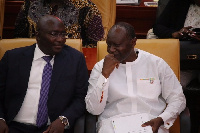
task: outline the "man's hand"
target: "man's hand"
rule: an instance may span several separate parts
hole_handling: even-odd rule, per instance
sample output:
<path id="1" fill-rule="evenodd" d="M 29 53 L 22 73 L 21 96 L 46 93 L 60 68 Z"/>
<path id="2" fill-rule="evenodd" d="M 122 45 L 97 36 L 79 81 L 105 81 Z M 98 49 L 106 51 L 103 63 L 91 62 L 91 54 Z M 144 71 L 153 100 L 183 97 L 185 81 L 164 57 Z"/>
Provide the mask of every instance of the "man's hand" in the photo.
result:
<path id="1" fill-rule="evenodd" d="M 164 125 L 164 123 L 161 117 L 158 117 L 156 118 L 144 123 L 143 125 L 142 123 L 142 127 L 151 126 L 152 128 L 153 133 L 157 133 L 159 128 L 163 123 Z"/>
<path id="2" fill-rule="evenodd" d="M 51 124 L 47 129 L 47 130 L 42 133 L 64 133 L 64 127 L 65 127 L 63 123 L 62 123 L 60 119 L 56 119 L 55 121 L 51 123 Z"/>
<path id="3" fill-rule="evenodd" d="M 106 54 L 103 65 L 102 74 L 105 78 L 108 78 L 112 72 L 115 68 L 115 67 L 118 68 L 120 62 L 115 58 L 114 59 L 114 55 L 112 54 L 108 54 L 107 56 Z"/>
<path id="4" fill-rule="evenodd" d="M 0 133 L 8 133 L 9 130 L 7 125 L 5 121 L 1 119 L 0 120 Z"/>

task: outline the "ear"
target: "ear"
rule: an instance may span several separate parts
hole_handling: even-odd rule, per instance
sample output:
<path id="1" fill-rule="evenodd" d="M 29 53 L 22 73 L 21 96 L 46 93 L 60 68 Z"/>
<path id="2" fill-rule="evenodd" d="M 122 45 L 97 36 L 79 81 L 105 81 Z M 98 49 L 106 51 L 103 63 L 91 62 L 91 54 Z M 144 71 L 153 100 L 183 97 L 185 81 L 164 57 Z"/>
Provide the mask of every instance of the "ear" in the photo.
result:
<path id="1" fill-rule="evenodd" d="M 134 48 L 136 44 L 137 38 L 136 37 L 132 39 L 131 42 L 133 48 Z"/>
<path id="2" fill-rule="evenodd" d="M 35 31 L 35 36 L 39 36 L 39 31 Z"/>
<path id="3" fill-rule="evenodd" d="M 39 41 L 40 40 L 39 33 L 38 31 L 35 32 L 36 40 Z"/>

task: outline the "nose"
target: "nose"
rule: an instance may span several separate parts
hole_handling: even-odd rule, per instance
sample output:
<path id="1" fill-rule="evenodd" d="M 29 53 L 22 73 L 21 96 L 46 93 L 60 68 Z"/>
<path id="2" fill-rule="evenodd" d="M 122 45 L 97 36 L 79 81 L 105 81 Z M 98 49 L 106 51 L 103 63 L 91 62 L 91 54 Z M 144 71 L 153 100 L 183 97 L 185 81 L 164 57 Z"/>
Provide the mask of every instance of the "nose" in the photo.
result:
<path id="1" fill-rule="evenodd" d="M 114 45 L 111 45 L 109 49 L 109 50 L 111 53 L 115 52 L 116 49 Z"/>
<path id="2" fill-rule="evenodd" d="M 60 35 L 56 37 L 56 41 L 61 42 L 66 40 L 66 38 Z"/>

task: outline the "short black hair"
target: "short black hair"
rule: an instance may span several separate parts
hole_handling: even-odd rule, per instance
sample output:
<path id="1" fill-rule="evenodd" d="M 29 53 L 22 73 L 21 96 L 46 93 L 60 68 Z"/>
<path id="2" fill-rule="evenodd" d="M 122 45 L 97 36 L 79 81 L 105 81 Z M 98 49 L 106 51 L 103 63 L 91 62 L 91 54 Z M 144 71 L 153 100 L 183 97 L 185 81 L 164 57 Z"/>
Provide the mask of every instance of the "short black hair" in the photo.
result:
<path id="1" fill-rule="evenodd" d="M 111 29 L 115 28 L 120 27 L 124 28 L 126 30 L 127 36 L 128 38 L 132 39 L 136 37 L 134 27 L 130 24 L 126 22 L 117 22 L 116 24 L 111 27 Z"/>

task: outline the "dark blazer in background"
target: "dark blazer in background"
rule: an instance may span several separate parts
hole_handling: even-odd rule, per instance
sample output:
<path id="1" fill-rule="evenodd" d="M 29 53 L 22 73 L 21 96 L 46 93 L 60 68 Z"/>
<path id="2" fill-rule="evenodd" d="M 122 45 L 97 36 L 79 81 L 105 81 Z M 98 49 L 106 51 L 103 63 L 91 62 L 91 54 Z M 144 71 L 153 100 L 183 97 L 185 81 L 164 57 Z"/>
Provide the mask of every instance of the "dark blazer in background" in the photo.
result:
<path id="1" fill-rule="evenodd" d="M 62 115 L 67 117 L 72 127 L 76 119 L 85 113 L 85 103 L 84 99 L 87 92 L 88 82 L 88 72 L 84 56 L 82 53 L 66 45 L 65 45 L 60 53 L 55 56 L 52 75 L 49 91 L 48 98 L 48 114 L 51 122 L 58 118 L 58 116 Z M 34 55 L 34 52 L 36 44 L 29 46 L 12 50 L 6 52 L 0 63 L 0 118 L 4 118 L 8 124 L 14 119 L 21 107 L 25 97 L 28 85 L 31 67 Z"/>
<path id="2" fill-rule="evenodd" d="M 173 33 L 180 30 L 180 29 L 184 27 L 184 23 L 186 18 L 187 13 L 191 3 L 190 0 L 170 0 L 166 6 L 164 10 L 158 18 L 156 23 L 153 27 L 153 31 L 155 35 L 156 35 L 160 38 L 172 38 L 172 33 Z"/>

